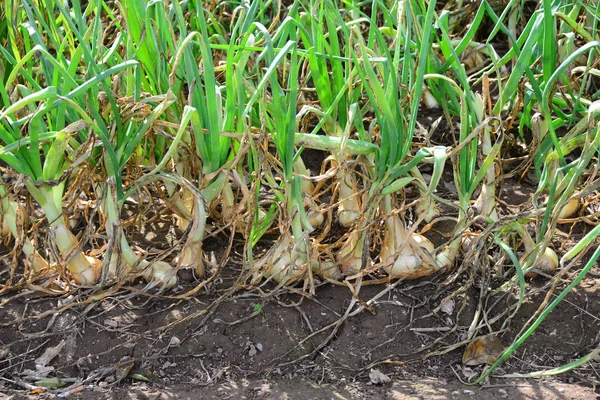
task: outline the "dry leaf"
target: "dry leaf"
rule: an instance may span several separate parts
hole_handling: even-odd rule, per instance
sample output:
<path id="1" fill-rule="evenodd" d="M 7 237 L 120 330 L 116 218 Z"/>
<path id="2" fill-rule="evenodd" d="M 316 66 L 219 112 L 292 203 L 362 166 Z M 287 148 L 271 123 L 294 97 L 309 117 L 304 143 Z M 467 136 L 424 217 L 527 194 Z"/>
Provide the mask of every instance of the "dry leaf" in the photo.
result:
<path id="1" fill-rule="evenodd" d="M 35 360 L 36 369 L 42 369 L 48 365 L 60 352 L 66 343 L 63 339 L 58 345 L 54 347 L 50 347 L 46 349 L 42 356 Z"/>
<path id="2" fill-rule="evenodd" d="M 136 380 L 155 383 L 162 384 L 161 380 L 153 373 L 149 370 L 132 370 L 128 376 L 130 378 Z"/>
<path id="3" fill-rule="evenodd" d="M 493 364 L 505 350 L 503 345 L 496 335 L 490 334 L 491 335 L 482 336 L 475 339 L 468 345 L 463 355 L 462 361 L 464 365 L 468 365 L 473 366 L 483 364 Z"/>
<path id="4" fill-rule="evenodd" d="M 132 369 L 134 365 L 134 360 L 128 357 L 129 356 L 124 356 L 120 361 L 116 368 L 115 375 L 115 376 L 118 382 L 128 376 Z"/>

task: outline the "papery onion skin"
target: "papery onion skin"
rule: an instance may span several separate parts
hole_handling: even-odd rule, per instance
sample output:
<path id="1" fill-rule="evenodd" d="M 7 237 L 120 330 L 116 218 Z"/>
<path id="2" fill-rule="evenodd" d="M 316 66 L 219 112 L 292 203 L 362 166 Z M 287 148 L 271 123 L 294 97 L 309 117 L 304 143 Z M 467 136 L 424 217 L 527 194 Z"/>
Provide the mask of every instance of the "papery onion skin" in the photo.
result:
<path id="1" fill-rule="evenodd" d="M 351 275 L 360 271 L 362 267 L 362 251 L 363 249 L 360 242 L 361 236 L 360 231 L 352 231 L 340 250 L 336 256 L 337 265 L 341 273 L 345 275 Z"/>
<path id="2" fill-rule="evenodd" d="M 308 220 L 311 226 L 311 227 L 315 228 L 321 226 L 325 219 L 323 213 L 319 209 L 318 205 L 309 197 L 304 197 L 304 203 L 306 207 Z"/>
<path id="3" fill-rule="evenodd" d="M 439 210 L 437 206 L 433 200 L 429 198 L 427 198 L 420 202 L 416 204 L 416 213 L 423 218 L 424 221 L 428 223 L 430 222 L 440 214 Z"/>
<path id="4" fill-rule="evenodd" d="M 342 275 L 340 270 L 337 264 L 331 261 L 322 261 L 313 263 L 313 273 L 322 279 L 327 279 L 338 280 Z"/>
<path id="5" fill-rule="evenodd" d="M 193 243 L 185 245 L 182 250 L 180 255 L 176 257 L 175 262 L 178 268 L 185 268 L 194 269 L 196 277 L 203 277 L 205 273 L 204 263 L 202 259 L 202 242 L 197 243 Z"/>
<path id="6" fill-rule="evenodd" d="M 359 217 L 361 212 L 359 199 L 357 196 L 356 181 L 353 176 L 350 175 L 341 180 L 339 184 L 339 196 L 342 201 L 337 211 L 338 221 L 342 226 L 347 228 L 352 226 Z"/>

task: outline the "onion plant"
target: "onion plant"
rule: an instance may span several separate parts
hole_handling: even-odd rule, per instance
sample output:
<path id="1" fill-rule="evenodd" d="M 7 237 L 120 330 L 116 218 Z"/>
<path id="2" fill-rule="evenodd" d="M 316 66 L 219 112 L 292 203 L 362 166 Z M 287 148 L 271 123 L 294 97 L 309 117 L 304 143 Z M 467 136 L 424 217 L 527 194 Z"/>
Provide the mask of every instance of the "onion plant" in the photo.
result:
<path id="1" fill-rule="evenodd" d="M 81 101 L 87 97 L 95 98 L 99 86 L 106 85 L 111 76 L 134 64 L 126 62 L 118 64 L 99 73 L 86 42 L 68 19 L 55 20 L 55 14 L 66 15 L 60 4 L 53 4 L 44 16 L 34 4 L 25 1 L 20 8 L 11 2 L 7 8 L 7 17 L 17 24 L 8 26 L 9 46 L 0 48 L 6 62 L 7 74 L 0 85 L 0 94 L 3 106 L 0 115 L 0 128 L 3 151 L 2 159 L 17 172 L 22 175 L 28 192 L 43 210 L 58 252 L 56 261 L 67 269 L 76 283 L 88 285 L 96 283 L 100 275 L 101 260 L 84 254 L 78 239 L 71 231 L 69 222 L 63 210 L 67 178 L 77 176 L 84 160 L 90 156 L 87 132 L 96 135 L 111 149 L 106 129 L 100 118 L 91 119 Z M 78 62 L 68 63 L 67 48 L 58 44 L 62 40 L 66 40 L 59 31 L 72 39 L 76 36 L 79 43 L 74 55 Z M 78 68 L 79 60 L 88 65 L 90 77 L 80 76 Z M 29 241 L 25 240 L 24 251 L 34 254 Z M 18 27 L 21 22 L 30 28 L 25 35 Z M 15 209 L 4 202 L 4 209 Z M 91 110 L 92 115 L 99 117 L 97 110 Z M 51 55 L 48 48 L 52 48 L 55 55 Z M 20 48 L 19 43 L 24 43 L 26 47 Z M 116 170 L 114 162 L 109 166 Z M 41 259 L 36 254 L 34 259 Z M 47 85 L 44 89 L 40 83 Z"/>
<path id="2" fill-rule="evenodd" d="M 296 48 L 295 31 L 291 28 L 289 40 L 282 51 L 276 57 L 272 48 L 267 48 L 266 57 L 274 64 L 282 63 L 283 80 L 287 85 L 285 92 L 279 82 L 279 77 L 274 73 L 265 76 L 268 80 L 270 92 L 270 102 L 261 102 L 266 116 L 265 127 L 271 134 L 281 166 L 281 184 L 274 187 L 283 202 L 279 222 L 281 237 L 273 246 L 256 264 L 255 268 L 259 274 L 284 284 L 292 283 L 312 274 L 313 264 L 318 262 L 314 257 L 309 234 L 313 229 L 306 212 L 303 191 L 302 177 L 294 172 L 295 158 L 299 156 L 296 150 L 295 140 L 296 124 L 296 110 L 295 103 L 298 93 L 298 81 L 300 64 Z"/>
<path id="3" fill-rule="evenodd" d="M 75 154 L 74 150 L 78 148 L 81 144 L 74 140 L 70 141 L 72 132 L 68 130 L 66 126 L 60 127 L 61 121 L 55 121 L 50 111 L 50 104 L 58 102 L 56 89 L 51 87 L 24 97 L 6 108 L 0 116 L 2 139 L 4 146 L 4 153 L 1 158 L 16 171 L 25 176 L 25 185 L 29 193 L 41 207 L 51 228 L 54 239 L 59 252 L 59 263 L 67 268 L 76 283 L 88 285 L 96 282 L 100 275 L 100 261 L 83 253 L 78 240 L 71 231 L 63 210 L 63 197 L 66 183 L 61 177 L 62 173 L 68 169 L 72 163 L 68 161 L 67 153 Z M 33 270 L 38 271 L 47 267 L 26 241 L 25 251 L 36 260 Z M 31 104 L 39 101 L 43 105 L 19 121 L 16 113 Z M 14 236 L 18 236 L 11 211 L 8 217 L 9 226 Z M 3 205 L 4 210 L 15 211 L 15 206 L 5 201 Z M 59 131 L 47 131 L 46 124 L 59 128 Z M 45 148 L 40 148 L 40 135 L 47 144 Z M 21 142 L 22 128 L 29 140 Z M 69 103 L 65 101 L 62 109 Z M 7 151 L 8 146 L 12 151 Z"/>
<path id="4" fill-rule="evenodd" d="M 313 131 L 319 128 L 328 136 L 343 137 L 348 138 L 356 112 L 356 104 L 360 91 L 351 89 L 350 85 L 356 75 L 356 67 L 351 69 L 350 60 L 345 55 L 349 50 L 351 27 L 361 20 L 345 21 L 332 3 L 326 2 L 312 2 L 308 10 L 298 15 L 300 20 L 299 31 L 303 46 L 307 49 L 306 62 L 310 68 L 306 79 L 313 83 L 318 100 L 319 108 L 312 105 L 303 106 L 297 117 L 313 114 L 321 121 Z M 360 195 L 357 190 L 357 180 L 353 171 L 349 166 L 351 163 L 342 144 L 338 151 L 332 152 L 330 159 L 337 171 L 335 175 L 337 179 L 336 185 L 340 203 L 336 213 L 340 224 L 344 227 L 350 227 L 358 218 L 361 212 Z M 355 104 L 352 109 L 349 104 Z"/>
<path id="5" fill-rule="evenodd" d="M 338 255 L 339 268 L 346 272 L 356 272 L 365 267 L 363 254 L 370 250 L 364 247 L 371 219 L 379 212 L 384 221 L 384 225 L 380 257 L 381 264 L 392 278 L 414 278 L 432 273 L 440 269 L 433 252 L 433 245 L 424 237 L 414 233 L 414 229 L 409 229 L 398 214 L 393 211 L 396 207 L 396 193 L 415 180 L 417 188 L 423 188 L 426 184 L 418 179 L 420 174 L 410 178 L 409 173 L 423 158 L 435 156 L 437 167 L 430 183 L 430 188 L 435 188 L 443 170 L 439 166 L 446 158 L 445 149 L 437 152 L 422 148 L 416 155 L 411 154 L 413 138 L 427 60 L 432 37 L 430 29 L 414 32 L 413 25 L 417 17 L 432 21 L 435 2 L 429 4 L 425 11 L 416 3 L 404 2 L 397 8 L 398 25 L 396 29 L 395 48 L 388 50 L 382 37 L 374 34 L 372 44 L 381 51 L 382 56 L 376 57 L 361 38 L 357 38 L 361 59 L 354 55 L 360 79 L 364 82 L 364 89 L 372 105 L 378 129 L 369 131 L 371 139 L 377 141 L 379 149 L 367 165 L 368 180 L 363 183 L 368 190 L 361 214 L 361 222 L 350 235 Z M 417 51 L 420 55 L 418 62 L 413 64 L 410 51 Z M 416 45 L 414 49 L 408 38 L 414 38 Z M 433 190 L 426 191 L 430 196 Z"/>

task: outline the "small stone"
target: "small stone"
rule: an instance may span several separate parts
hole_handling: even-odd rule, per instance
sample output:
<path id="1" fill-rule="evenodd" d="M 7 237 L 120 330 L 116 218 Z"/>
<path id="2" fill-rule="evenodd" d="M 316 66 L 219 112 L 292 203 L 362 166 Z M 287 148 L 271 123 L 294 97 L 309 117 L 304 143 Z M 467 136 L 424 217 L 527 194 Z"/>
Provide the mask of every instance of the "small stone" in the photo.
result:
<path id="1" fill-rule="evenodd" d="M 504 389 L 499 389 L 498 392 L 499 392 L 501 397 L 503 398 L 507 398 L 508 396 L 508 392 Z"/>
<path id="2" fill-rule="evenodd" d="M 564 393 L 565 391 L 565 389 L 561 387 L 562 388 L 558 388 L 558 390 L 560 393 Z"/>
<path id="3" fill-rule="evenodd" d="M 250 357 L 254 357 L 257 353 L 257 350 L 255 346 L 251 346 L 249 351 L 249 355 Z"/>
<path id="4" fill-rule="evenodd" d="M 377 369 L 371 369 L 369 375 L 369 376 L 371 383 L 376 384 L 380 384 L 389 383 L 391 380 L 391 378 Z"/>
<path id="5" fill-rule="evenodd" d="M 168 346 L 169 347 L 176 347 L 180 345 L 181 341 L 177 337 L 173 336 L 170 340 Z"/>
<path id="6" fill-rule="evenodd" d="M 256 349 L 261 352 L 263 351 L 263 345 L 260 343 L 259 343 L 255 345 Z"/>
<path id="7" fill-rule="evenodd" d="M 453 299 L 446 299 L 444 300 L 443 300 L 440 306 L 440 310 L 448 315 L 452 315 L 455 305 L 455 303 Z"/>

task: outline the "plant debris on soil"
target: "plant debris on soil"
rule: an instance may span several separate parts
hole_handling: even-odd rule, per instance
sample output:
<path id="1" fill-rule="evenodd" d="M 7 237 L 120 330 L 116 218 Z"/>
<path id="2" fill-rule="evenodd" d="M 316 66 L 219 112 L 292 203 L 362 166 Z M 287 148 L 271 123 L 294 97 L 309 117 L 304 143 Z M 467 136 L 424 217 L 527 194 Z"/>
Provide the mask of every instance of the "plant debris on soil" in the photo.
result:
<path id="1" fill-rule="evenodd" d="M 63 389 L 76 381 L 85 389 L 71 397 L 96 399 L 240 398 L 365 398 L 497 398 L 593 398 L 600 393 L 597 383 L 600 359 L 585 367 L 558 376 L 539 380 L 490 377 L 483 386 L 466 385 L 481 373 L 482 366 L 469 367 L 462 364 L 466 335 L 479 301 L 479 288 L 475 285 L 460 298 L 450 302 L 445 298 L 463 282 L 441 287 L 444 275 L 419 280 L 364 286 L 356 297 L 365 309 L 353 314 L 348 308 L 354 298 L 347 288 L 325 283 L 318 287 L 313 297 L 285 292 L 266 295 L 253 291 L 229 293 L 225 282 L 216 282 L 213 292 L 179 299 L 176 293 L 153 295 L 142 292 L 143 284 L 112 292 L 100 292 L 96 299 L 92 293 L 53 298 L 26 291 L 10 298 L 4 294 L 0 307 L 0 391 L 12 399 L 25 398 L 23 389 L 50 376 L 57 377 Z M 583 355 L 600 337 L 600 293 L 600 269 L 596 268 L 550 315 L 534 335 L 494 374 L 499 376 L 520 371 L 531 372 L 560 366 Z M 540 294 L 528 298 L 512 320 L 512 324 L 498 339 L 508 345 L 544 299 Z M 44 352 L 57 346 L 61 349 L 44 367 L 38 368 L 38 360 Z M 222 249 L 217 240 L 207 248 Z"/>
<path id="2" fill-rule="evenodd" d="M 69 385 L 69 378 L 83 378 L 86 390 L 75 396 L 92 399 L 161 398 L 281 398 L 285 392 L 292 398 L 335 398 L 337 392 L 344 398 L 468 398 L 473 395 L 489 398 L 593 398 L 600 360 L 583 369 L 550 380 L 490 379 L 483 387 L 462 385 L 460 381 L 479 374 L 478 369 L 461 366 L 463 346 L 442 355 L 430 356 L 437 338 L 454 330 L 445 343 L 459 342 L 474 309 L 466 310 L 462 316 L 435 311 L 441 297 L 430 296 L 433 283 L 425 281 L 396 288 L 372 304 L 374 312 L 363 312 L 348 319 L 332 338 L 328 338 L 332 325 L 344 311 L 351 297 L 344 288 L 324 285 L 313 299 L 286 295 L 264 302 L 257 296 L 242 294 L 231 297 L 210 310 L 211 296 L 199 296 L 189 300 L 160 299 L 117 293 L 88 308 L 73 309 L 43 317 L 44 311 L 54 311 L 58 301 L 45 298 L 13 301 L 7 305 L 0 321 L 0 345 L 2 349 L 0 393 L 21 393 L 11 384 L 24 385 L 25 376 L 35 372 L 35 361 L 44 350 L 63 343 L 64 347 L 51 363 L 52 375 L 65 378 L 64 385 Z M 600 298 L 594 289 L 600 282 L 597 270 L 595 275 L 555 310 L 542 327 L 498 373 L 529 371 L 558 366 L 578 356 L 597 340 L 600 324 L 597 317 Z M 538 299 L 527 302 L 514 321 L 519 327 L 537 307 Z M 381 290 L 371 285 L 360 293 L 367 300 Z M 26 313 L 30 316 L 29 324 L 13 324 Z M 510 342 L 515 332 L 508 331 L 500 340 Z M 200 397 L 193 387 L 203 391 Z"/>

